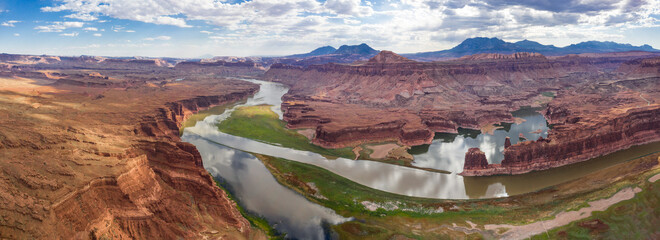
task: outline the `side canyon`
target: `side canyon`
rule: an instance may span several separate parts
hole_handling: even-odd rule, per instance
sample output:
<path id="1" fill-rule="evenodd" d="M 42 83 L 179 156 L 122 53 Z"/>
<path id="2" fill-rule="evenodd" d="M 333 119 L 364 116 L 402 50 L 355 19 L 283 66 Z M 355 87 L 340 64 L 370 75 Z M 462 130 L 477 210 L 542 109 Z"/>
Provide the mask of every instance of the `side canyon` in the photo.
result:
<path id="1" fill-rule="evenodd" d="M 416 62 L 388 51 L 381 51 L 378 55 L 367 61 L 344 64 L 333 63 L 303 67 L 280 64 L 273 64 L 265 74 L 264 79 L 291 85 L 291 91 L 283 97 L 284 119 L 290 128 L 313 128 L 315 132 L 312 142 L 322 147 L 337 148 L 372 142 L 395 141 L 402 145 L 412 146 L 430 143 L 436 132 L 457 133 L 459 128 L 481 130 L 495 124 L 516 122 L 511 112 L 523 107 L 538 107 L 552 128 L 547 138 L 533 139 L 512 145 L 504 150 L 504 160 L 499 164 L 483 164 L 478 154 L 469 154 L 466 158 L 462 175 L 473 176 L 523 173 L 551 168 L 586 160 L 633 146 L 660 140 L 659 98 L 660 60 L 657 53 L 637 52 L 569 55 L 556 57 L 547 57 L 537 53 L 493 54 L 478 54 L 447 61 L 431 62 Z"/>

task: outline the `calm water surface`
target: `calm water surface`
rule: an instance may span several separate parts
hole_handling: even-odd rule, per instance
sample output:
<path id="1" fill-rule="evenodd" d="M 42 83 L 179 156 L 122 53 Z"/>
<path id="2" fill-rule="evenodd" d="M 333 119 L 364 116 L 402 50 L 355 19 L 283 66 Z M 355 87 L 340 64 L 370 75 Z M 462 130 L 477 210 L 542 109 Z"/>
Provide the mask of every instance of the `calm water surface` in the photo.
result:
<path id="1" fill-rule="evenodd" d="M 536 140 L 540 137 L 547 138 L 549 128 L 545 119 L 542 115 L 530 108 L 526 108 L 513 112 L 513 116 L 524 120 L 521 124 L 509 123 L 504 123 L 500 124 L 501 129 L 496 130 L 491 134 L 473 130 L 459 129 L 459 134 L 437 133 L 435 138 L 430 145 L 424 145 L 412 147 L 410 152 L 414 157 L 413 165 L 420 167 L 437 169 L 460 173 L 463 169 L 464 157 L 469 148 L 477 147 L 484 152 L 489 163 L 501 163 L 504 157 L 503 154 L 505 138 L 510 137 L 511 143 L 514 144 L 524 140 L 519 137 L 521 134 L 528 140 Z"/>
<path id="2" fill-rule="evenodd" d="M 578 178 L 589 173 L 660 150 L 660 142 L 635 147 L 590 161 L 545 171 L 512 176 L 474 177 L 463 177 L 456 174 L 462 170 L 465 152 L 471 147 L 479 147 L 486 152 L 490 163 L 501 163 L 504 138 L 508 135 L 515 145 L 521 132 L 527 139 L 534 140 L 541 136 L 546 137 L 548 129 L 544 117 L 533 111 L 515 111 L 514 116 L 527 120 L 520 124 L 503 124 L 504 129 L 496 130 L 493 135 L 462 131 L 461 134 L 439 134 L 432 144 L 414 149 L 415 165 L 450 171 L 450 175 L 372 161 L 353 160 L 341 158 L 330 160 L 316 153 L 285 148 L 219 132 L 215 124 L 227 118 L 236 106 L 248 106 L 266 104 L 273 105 L 272 109 L 281 117 L 281 96 L 289 90 L 286 86 L 276 83 L 248 80 L 261 85 L 260 91 L 248 100 L 225 111 L 212 110 L 215 114 L 201 112 L 207 116 L 193 124 L 187 122 L 181 138 L 196 145 L 202 155 L 205 167 L 218 179 L 222 181 L 239 200 L 240 204 L 249 211 L 264 217 L 279 230 L 288 233 L 291 238 L 317 239 L 325 236 L 322 223 L 334 224 L 347 220 L 328 209 L 312 203 L 293 191 L 278 184 L 261 162 L 247 152 L 251 152 L 278 157 L 318 166 L 358 183 L 378 190 L 410 196 L 443 199 L 465 199 L 503 197 L 530 192 Z"/>

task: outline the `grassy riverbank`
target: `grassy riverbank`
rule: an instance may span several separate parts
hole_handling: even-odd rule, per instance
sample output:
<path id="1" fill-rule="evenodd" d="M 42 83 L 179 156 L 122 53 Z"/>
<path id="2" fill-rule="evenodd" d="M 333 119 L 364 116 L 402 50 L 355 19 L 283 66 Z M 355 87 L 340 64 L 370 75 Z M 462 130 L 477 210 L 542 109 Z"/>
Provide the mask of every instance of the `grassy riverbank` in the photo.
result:
<path id="1" fill-rule="evenodd" d="M 595 238 L 608 239 L 649 239 L 653 236 L 660 234 L 660 205 L 660 181 L 644 183 L 639 186 L 643 191 L 635 195 L 632 199 L 620 202 L 601 212 L 594 212 L 592 216 L 555 229 L 550 230 L 547 234 L 542 234 L 532 237 L 532 239 L 591 239 Z"/>
<path id="2" fill-rule="evenodd" d="M 252 106 L 240 107 L 235 110 L 229 118 L 218 124 L 218 129 L 222 132 L 233 135 L 252 139 L 284 147 L 313 152 L 324 155 L 354 159 L 356 155 L 352 152 L 352 148 L 328 149 L 312 144 L 307 137 L 293 130 L 287 129 L 285 122 L 281 121 L 276 113 L 271 110 L 271 106 L 267 105 L 262 105 L 258 106 Z"/>
<path id="3" fill-rule="evenodd" d="M 338 225 L 333 227 L 342 239 L 380 239 L 395 236 L 403 236 L 420 239 L 497 237 L 506 230 L 485 230 L 484 224 L 506 224 L 521 225 L 543 220 L 553 219 L 558 212 L 580 209 L 588 202 L 611 196 L 621 189 L 632 186 L 640 186 L 647 193 L 649 189 L 645 185 L 646 178 L 660 171 L 657 166 L 659 153 L 619 165 L 611 167 L 586 176 L 577 180 L 555 186 L 533 193 L 498 199 L 474 200 L 440 200 L 410 197 L 393 194 L 365 187 L 321 168 L 293 161 L 261 155 L 257 155 L 280 183 L 297 191 L 310 200 L 335 210 L 338 214 L 348 217 L 354 217 L 358 220 Z M 657 206 L 658 197 L 656 193 L 640 203 L 646 211 L 650 208 Z M 621 214 L 635 216 L 636 206 L 626 210 Z M 652 225 L 646 224 L 647 230 Z"/>
<path id="4" fill-rule="evenodd" d="M 294 130 L 286 128 L 286 123 L 278 118 L 277 114 L 271 110 L 271 106 L 267 105 L 261 105 L 257 106 L 251 106 L 239 107 L 232 113 L 230 117 L 218 124 L 219 131 L 232 135 L 239 136 L 288 148 L 307 151 L 317 153 L 325 156 L 330 159 L 340 157 L 351 159 L 355 159 L 355 153 L 353 148 L 349 147 L 337 149 L 328 149 L 312 144 L 308 138 Z M 432 169 L 421 168 L 413 166 L 411 159 L 398 159 L 386 157 L 381 159 L 376 159 L 369 157 L 373 152 L 370 146 L 392 143 L 396 144 L 396 142 L 382 142 L 378 143 L 369 143 L 363 144 L 357 147 L 360 160 L 366 160 L 375 161 L 432 171 L 447 173 L 447 171 Z"/>

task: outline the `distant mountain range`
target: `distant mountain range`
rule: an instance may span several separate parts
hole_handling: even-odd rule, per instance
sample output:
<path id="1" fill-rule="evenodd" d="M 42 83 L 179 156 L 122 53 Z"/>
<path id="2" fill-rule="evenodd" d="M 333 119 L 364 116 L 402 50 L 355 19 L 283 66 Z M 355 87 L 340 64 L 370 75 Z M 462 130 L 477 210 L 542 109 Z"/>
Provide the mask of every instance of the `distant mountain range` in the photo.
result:
<path id="1" fill-rule="evenodd" d="M 491 53 L 509 54 L 520 52 L 540 53 L 546 56 L 558 56 L 570 54 L 593 53 L 601 53 L 635 51 L 660 52 L 649 45 L 636 46 L 608 41 L 590 41 L 574 44 L 564 47 L 557 47 L 553 45 L 544 45 L 534 41 L 526 40 L 515 42 L 507 42 L 497 38 L 476 37 L 466 39 L 456 46 L 450 49 L 438 51 L 403 54 L 399 55 L 417 61 L 435 61 L 452 59 L 474 54 Z M 306 66 L 315 64 L 336 63 L 352 63 L 356 61 L 366 61 L 377 55 L 380 51 L 374 49 L 365 43 L 357 45 L 343 45 L 338 48 L 330 46 L 323 46 L 306 53 L 274 57 L 217 57 L 201 59 L 189 59 L 185 61 L 194 61 L 211 62 L 219 60 L 233 62 L 251 61 L 267 66 L 276 63 L 298 66 Z"/>
<path id="2" fill-rule="evenodd" d="M 625 51 L 641 51 L 658 52 L 659 50 L 655 49 L 648 45 L 636 46 L 629 44 L 623 44 L 612 42 L 589 41 L 571 45 L 564 47 L 558 47 L 551 45 L 543 45 L 534 41 L 526 40 L 515 42 L 507 42 L 497 38 L 490 38 L 478 37 L 467 39 L 455 47 L 447 50 L 409 54 L 402 54 L 402 56 L 417 60 L 428 61 L 452 58 L 456 58 L 469 55 L 484 53 L 496 53 L 509 54 L 517 52 L 534 52 L 549 56 L 553 56 L 571 54 L 594 53 L 620 52 Z"/>
<path id="3" fill-rule="evenodd" d="M 308 53 L 292 55 L 283 57 L 284 58 L 302 58 L 334 54 L 337 55 L 354 55 L 354 54 L 358 55 L 373 56 L 379 53 L 379 51 L 372 48 L 365 43 L 358 45 L 343 45 L 336 49 L 331 46 L 326 46 L 318 48 Z"/>
<path id="4" fill-rule="evenodd" d="M 438 51 L 407 54 L 401 54 L 402 56 L 419 61 L 431 61 L 455 58 L 470 55 L 484 53 L 493 53 L 510 54 L 518 52 L 531 52 L 540 53 L 547 56 L 554 56 L 570 54 L 593 53 L 621 52 L 626 51 L 637 51 L 660 52 L 660 50 L 655 49 L 648 45 L 636 46 L 629 44 L 622 44 L 608 41 L 604 42 L 596 41 L 589 41 L 571 45 L 564 47 L 557 47 L 553 45 L 544 45 L 534 41 L 526 40 L 515 42 L 507 42 L 497 38 L 475 37 L 477 38 L 468 38 L 458 45 L 451 49 Z M 361 45 L 344 45 L 337 49 L 331 46 L 326 46 L 318 48 L 308 53 L 280 57 L 280 59 L 290 59 L 323 58 L 323 62 L 332 62 L 333 56 L 339 59 L 337 63 L 345 62 L 350 59 L 368 59 L 376 55 L 379 51 L 372 48 L 363 42 Z M 316 64 L 320 61 L 310 61 L 298 60 L 295 65 L 308 65 L 305 63 L 312 63 Z M 347 58 L 346 55 L 351 55 L 351 58 Z"/>
<path id="5" fill-rule="evenodd" d="M 263 65 L 270 65 L 276 63 L 280 63 L 297 66 L 306 66 L 315 64 L 336 63 L 352 63 L 356 61 L 366 60 L 378 54 L 380 51 L 374 49 L 364 43 L 357 45 L 342 45 L 337 49 L 331 46 L 326 46 L 318 48 L 308 53 L 277 57 L 265 57 L 260 60 Z"/>

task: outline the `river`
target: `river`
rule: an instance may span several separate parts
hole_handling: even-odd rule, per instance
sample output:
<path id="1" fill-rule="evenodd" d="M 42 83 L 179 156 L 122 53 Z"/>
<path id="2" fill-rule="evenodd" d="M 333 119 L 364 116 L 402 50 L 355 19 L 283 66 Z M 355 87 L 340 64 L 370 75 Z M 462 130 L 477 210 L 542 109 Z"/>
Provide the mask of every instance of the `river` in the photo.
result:
<path id="1" fill-rule="evenodd" d="M 516 117 L 526 119 L 523 123 L 506 126 L 492 134 L 471 134 L 445 135 L 433 141 L 433 143 L 415 154 L 415 165 L 451 171 L 449 174 L 423 170 L 373 161 L 355 160 L 340 158 L 330 160 L 318 154 L 309 152 L 285 148 L 220 132 L 215 125 L 230 116 L 237 106 L 251 106 L 264 104 L 273 105 L 272 110 L 281 117 L 281 97 L 289 90 L 286 86 L 276 83 L 253 80 L 245 80 L 262 85 L 260 90 L 246 101 L 224 111 L 211 110 L 221 114 L 198 113 L 209 115 L 183 130 L 182 140 L 193 143 L 200 151 L 205 166 L 215 178 L 223 181 L 245 209 L 264 217 L 279 230 L 297 238 L 318 238 L 324 235 L 323 222 L 333 224 L 347 220 L 331 210 L 312 203 L 293 191 L 278 184 L 261 162 L 247 152 L 251 152 L 278 157 L 318 166 L 365 186 L 384 191 L 409 196 L 442 199 L 465 199 L 503 197 L 530 192 L 571 180 L 592 172 L 657 151 L 660 147 L 660 142 L 635 147 L 602 157 L 597 160 L 580 163 L 544 171 L 512 176 L 476 177 L 464 177 L 457 175 L 462 169 L 464 155 L 468 147 L 477 146 L 487 150 L 489 162 L 500 162 L 504 136 L 515 136 L 510 139 L 515 144 L 520 133 L 531 140 L 547 135 L 547 127 L 541 114 L 529 112 L 514 113 Z"/>

